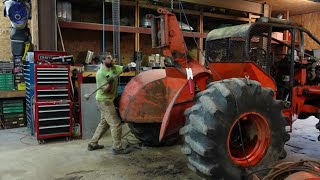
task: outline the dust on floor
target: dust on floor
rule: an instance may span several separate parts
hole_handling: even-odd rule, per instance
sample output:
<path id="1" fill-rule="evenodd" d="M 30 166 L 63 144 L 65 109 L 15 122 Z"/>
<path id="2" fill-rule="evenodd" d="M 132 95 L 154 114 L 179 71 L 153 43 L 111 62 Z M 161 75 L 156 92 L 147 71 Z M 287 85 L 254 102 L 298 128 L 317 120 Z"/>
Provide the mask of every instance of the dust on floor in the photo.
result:
<path id="1" fill-rule="evenodd" d="M 154 148 L 146 147 L 132 146 L 133 152 L 126 155 L 113 155 L 111 151 L 111 139 L 109 134 L 101 139 L 100 144 L 108 145 L 103 149 L 91 152 L 87 151 L 87 140 L 75 140 L 67 142 L 61 141 L 50 142 L 43 145 L 38 145 L 34 137 L 24 135 L 28 133 L 26 128 L 19 128 L 21 129 L 0 130 L 0 180 L 22 179 L 25 180 L 31 179 L 52 180 L 84 180 L 88 179 L 128 180 L 146 180 L 153 179 L 160 180 L 164 179 L 168 180 L 172 179 L 179 180 L 198 180 L 199 178 L 188 169 L 186 165 L 186 160 L 180 152 L 180 145 L 169 147 Z"/>
<path id="2" fill-rule="evenodd" d="M 29 136 L 26 128 L 18 128 L 20 129 L 0 130 L 0 180 L 15 179 L 32 180 L 36 179 L 47 180 L 84 180 L 89 179 L 106 180 L 147 180 L 151 179 L 160 180 L 198 180 L 200 178 L 187 168 L 187 161 L 180 151 L 180 146 L 162 147 L 155 148 L 132 146 L 136 147 L 135 151 L 127 155 L 112 155 L 111 150 L 111 139 L 109 134 L 102 138 L 101 144 L 107 145 L 104 149 L 91 152 L 87 151 L 87 140 L 74 140 L 67 142 L 61 141 L 57 141 L 42 145 L 38 145 L 36 140 L 33 136 Z M 319 132 L 314 126 L 319 120 L 315 118 L 310 118 L 307 120 L 300 120 L 295 122 L 293 131 L 290 141 L 286 143 L 286 149 L 289 155 L 284 161 L 296 161 L 302 159 L 307 159 L 320 160 L 319 142 L 317 140 Z"/>

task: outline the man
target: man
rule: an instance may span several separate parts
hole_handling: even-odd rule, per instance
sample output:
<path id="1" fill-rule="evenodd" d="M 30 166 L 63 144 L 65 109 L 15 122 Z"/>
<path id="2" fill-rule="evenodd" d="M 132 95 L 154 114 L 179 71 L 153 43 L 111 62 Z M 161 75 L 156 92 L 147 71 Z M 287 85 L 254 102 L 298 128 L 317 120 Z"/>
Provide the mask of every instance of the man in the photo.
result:
<path id="1" fill-rule="evenodd" d="M 107 84 L 107 77 L 108 78 L 113 77 L 122 71 L 126 72 L 130 69 L 126 66 L 114 65 L 114 61 L 110 53 L 107 53 L 101 57 L 102 63 L 100 68 L 97 72 L 96 77 L 96 81 L 97 87 L 101 87 L 105 83 L 106 85 L 97 91 L 96 95 L 96 99 L 98 107 L 101 112 L 101 120 L 93 136 L 88 145 L 88 150 L 90 151 L 104 148 L 104 146 L 98 144 L 99 139 L 100 139 L 110 127 L 111 133 L 113 143 L 112 149 L 114 154 L 126 154 L 130 152 L 122 146 L 121 140 L 122 132 L 121 121 L 117 115 L 115 107 L 113 103 L 114 100 L 117 95 L 117 91 L 118 83 L 116 77 Z"/>

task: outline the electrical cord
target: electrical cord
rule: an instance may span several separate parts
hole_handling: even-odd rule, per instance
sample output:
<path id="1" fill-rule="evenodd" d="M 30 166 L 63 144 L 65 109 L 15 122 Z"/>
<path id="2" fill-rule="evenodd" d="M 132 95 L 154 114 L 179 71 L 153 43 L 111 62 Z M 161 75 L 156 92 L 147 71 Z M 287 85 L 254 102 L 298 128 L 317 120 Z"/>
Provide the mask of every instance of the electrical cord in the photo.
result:
<path id="1" fill-rule="evenodd" d="M 27 143 L 22 141 L 23 139 L 31 135 L 27 134 L 25 134 L 17 132 L 8 131 L 8 133 L 19 134 L 17 135 L 21 135 L 24 137 L 21 137 L 19 141 L 24 144 L 27 145 L 32 145 L 34 144 Z M 1 120 L 0 118 L 0 122 L 3 126 L 6 131 L 7 129 L 7 127 L 6 129 L 2 121 Z"/>
<path id="2" fill-rule="evenodd" d="M 181 0 L 179 0 L 179 8 L 181 5 L 181 9 L 183 14 L 188 26 L 189 26 L 189 29 L 192 35 L 192 37 L 197 47 L 197 48 L 201 53 L 205 60 L 206 65 L 208 68 L 208 60 L 204 53 L 199 47 L 198 43 L 196 41 L 195 36 L 192 30 L 191 29 L 190 23 L 189 22 L 186 16 L 186 14 L 183 7 Z M 212 67 L 210 68 L 219 79 L 220 80 L 224 83 L 223 79 L 217 71 Z"/>
<path id="3" fill-rule="evenodd" d="M 274 180 L 288 176 L 294 173 L 302 171 L 303 172 L 307 172 L 311 173 L 320 177 L 320 161 L 306 160 L 301 160 L 298 162 L 283 162 L 278 164 L 273 167 L 266 168 L 255 171 L 247 175 L 247 179 L 251 179 L 249 178 L 257 173 L 269 170 L 269 171 L 266 176 L 260 178 L 263 178 L 260 180 Z"/>

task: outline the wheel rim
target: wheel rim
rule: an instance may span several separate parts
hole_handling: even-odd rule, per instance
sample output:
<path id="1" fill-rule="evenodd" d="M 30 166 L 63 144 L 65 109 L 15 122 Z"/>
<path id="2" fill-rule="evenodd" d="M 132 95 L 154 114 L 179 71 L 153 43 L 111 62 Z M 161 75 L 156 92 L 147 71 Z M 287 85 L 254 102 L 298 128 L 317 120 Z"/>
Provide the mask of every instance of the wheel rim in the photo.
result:
<path id="1" fill-rule="evenodd" d="M 227 143 L 229 155 L 233 162 L 236 164 L 244 167 L 256 165 L 264 156 L 267 151 L 270 141 L 270 130 L 268 122 L 265 118 L 258 113 L 254 112 L 248 112 L 250 113 L 245 113 L 239 116 L 239 117 L 233 124 L 229 132 L 228 137 Z M 240 131 L 242 135 L 242 139 L 240 135 Z M 239 128 L 239 123 L 240 125 L 241 128 Z"/>

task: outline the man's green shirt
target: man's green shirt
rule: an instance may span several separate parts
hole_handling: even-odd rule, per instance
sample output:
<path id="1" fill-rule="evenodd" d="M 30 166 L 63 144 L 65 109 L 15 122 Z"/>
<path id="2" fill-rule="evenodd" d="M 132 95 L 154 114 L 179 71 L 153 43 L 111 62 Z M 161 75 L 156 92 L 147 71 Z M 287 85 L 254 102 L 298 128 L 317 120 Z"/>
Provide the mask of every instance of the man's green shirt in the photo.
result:
<path id="1" fill-rule="evenodd" d="M 121 72 L 123 67 L 118 65 L 114 65 L 111 69 L 108 69 L 102 65 L 101 65 L 100 69 L 97 71 L 96 76 L 96 80 L 97 88 L 98 88 L 107 82 L 108 77 L 113 77 L 120 72 Z M 113 101 L 117 95 L 118 83 L 118 78 L 114 78 L 113 81 L 111 90 L 107 93 L 104 92 L 102 88 L 97 91 L 96 96 L 96 100 L 101 102 L 102 101 Z"/>

